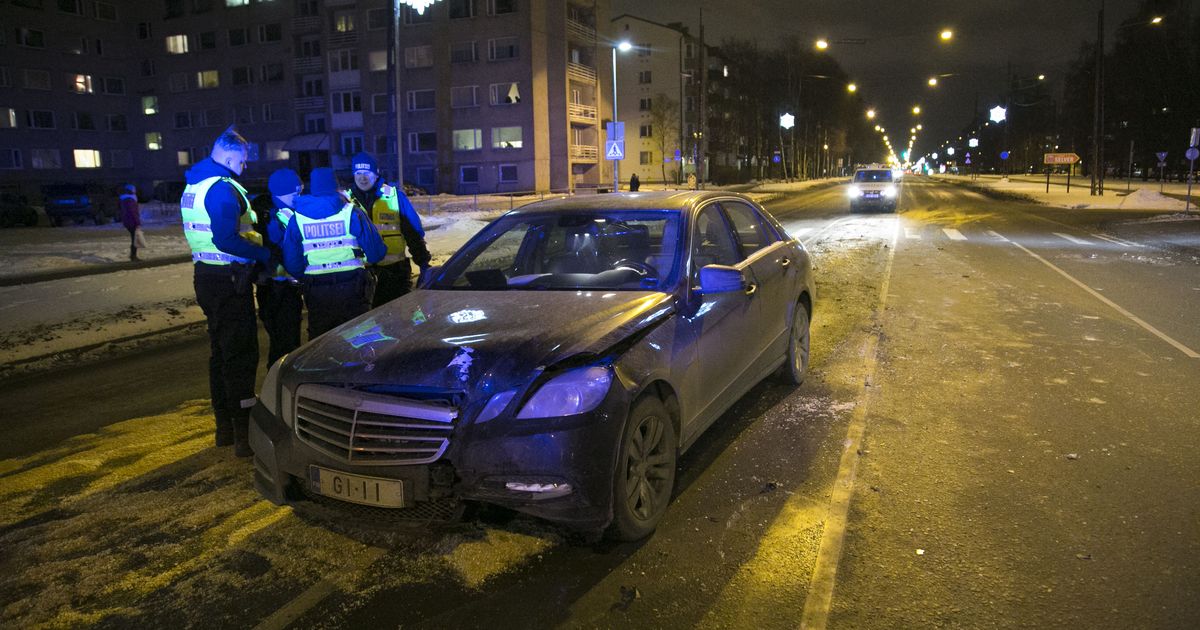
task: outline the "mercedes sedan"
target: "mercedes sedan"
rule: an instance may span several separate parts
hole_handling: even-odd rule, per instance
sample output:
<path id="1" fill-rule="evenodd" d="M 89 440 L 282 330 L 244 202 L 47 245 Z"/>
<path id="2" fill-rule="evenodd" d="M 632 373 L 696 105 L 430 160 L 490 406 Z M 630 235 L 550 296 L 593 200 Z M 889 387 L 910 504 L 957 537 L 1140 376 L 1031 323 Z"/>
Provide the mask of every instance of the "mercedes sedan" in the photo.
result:
<path id="1" fill-rule="evenodd" d="M 274 503 L 309 499 L 348 516 L 360 513 L 429 520 L 453 517 L 459 505 L 493 503 L 581 530 L 633 541 L 652 532 L 667 508 L 674 485 L 677 458 L 740 397 L 769 374 L 799 385 L 807 372 L 814 285 L 808 253 L 763 208 L 745 197 L 717 192 L 672 192 L 579 196 L 536 203 L 508 213 L 491 223 L 422 281 L 421 288 L 326 333 L 270 367 L 250 426 L 257 488 Z"/>

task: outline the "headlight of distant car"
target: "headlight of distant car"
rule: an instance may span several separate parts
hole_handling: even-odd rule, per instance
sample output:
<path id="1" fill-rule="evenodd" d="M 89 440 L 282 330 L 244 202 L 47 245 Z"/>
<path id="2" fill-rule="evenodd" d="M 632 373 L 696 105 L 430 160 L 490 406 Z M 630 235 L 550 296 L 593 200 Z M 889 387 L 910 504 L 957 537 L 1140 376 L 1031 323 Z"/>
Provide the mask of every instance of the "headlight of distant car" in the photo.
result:
<path id="1" fill-rule="evenodd" d="M 529 400 L 525 403 L 517 414 L 517 419 L 529 419 L 559 417 L 579 414 L 594 410 L 607 394 L 612 380 L 611 368 L 595 366 L 567 371 L 542 384 Z M 509 390 L 493 395 L 479 415 L 475 422 L 486 422 L 494 418 L 506 408 L 517 391 Z"/>
<path id="2" fill-rule="evenodd" d="M 861 189 L 856 185 L 850 185 L 847 189 L 847 196 L 852 197 L 857 197 L 861 195 Z"/>
<path id="3" fill-rule="evenodd" d="M 884 188 L 882 192 L 884 197 L 895 197 L 897 193 L 897 189 L 895 185 L 890 185 Z"/>
<path id="4" fill-rule="evenodd" d="M 264 379 L 259 398 L 264 407 L 274 415 L 279 416 L 277 408 L 280 366 L 282 362 L 282 358 L 274 363 L 269 369 Z"/>

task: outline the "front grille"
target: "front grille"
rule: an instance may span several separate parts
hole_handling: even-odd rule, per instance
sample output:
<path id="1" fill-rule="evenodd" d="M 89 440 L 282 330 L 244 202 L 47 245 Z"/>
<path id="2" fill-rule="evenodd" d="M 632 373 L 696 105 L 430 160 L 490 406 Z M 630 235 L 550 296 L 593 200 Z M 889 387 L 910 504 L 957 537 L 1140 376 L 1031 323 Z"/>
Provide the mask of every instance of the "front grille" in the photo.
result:
<path id="1" fill-rule="evenodd" d="M 431 463 L 440 458 L 447 449 L 458 411 L 450 405 L 323 385 L 305 384 L 297 388 L 294 413 L 296 434 L 301 441 L 318 450 L 345 462 L 363 465 L 402 465 Z"/>

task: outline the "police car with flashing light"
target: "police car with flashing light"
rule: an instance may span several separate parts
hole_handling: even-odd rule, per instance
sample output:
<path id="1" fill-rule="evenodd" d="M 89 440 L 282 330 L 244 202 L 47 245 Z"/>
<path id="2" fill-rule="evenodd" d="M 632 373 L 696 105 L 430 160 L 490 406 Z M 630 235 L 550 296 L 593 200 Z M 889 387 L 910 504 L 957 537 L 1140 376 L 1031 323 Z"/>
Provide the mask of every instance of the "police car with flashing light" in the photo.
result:
<path id="1" fill-rule="evenodd" d="M 857 168 L 847 189 L 851 213 L 867 209 L 876 209 L 889 212 L 894 212 L 897 206 L 899 194 L 899 184 L 892 169 L 881 165 L 871 165 Z"/>

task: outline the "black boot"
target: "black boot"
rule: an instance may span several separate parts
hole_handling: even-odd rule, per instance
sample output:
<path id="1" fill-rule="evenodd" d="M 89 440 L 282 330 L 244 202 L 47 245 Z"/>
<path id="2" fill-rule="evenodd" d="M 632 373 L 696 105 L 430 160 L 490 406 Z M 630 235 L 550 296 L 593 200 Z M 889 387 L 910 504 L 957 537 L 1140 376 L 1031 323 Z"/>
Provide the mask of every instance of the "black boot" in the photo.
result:
<path id="1" fill-rule="evenodd" d="M 216 420 L 215 443 L 217 447 L 226 447 L 234 444 L 235 438 L 233 423 L 226 417 L 218 416 Z"/>
<path id="2" fill-rule="evenodd" d="M 130 252 L 130 260 L 133 261 L 138 261 L 139 259 L 137 255 L 137 248 L 132 246 L 131 245 Z"/>
<path id="3" fill-rule="evenodd" d="M 241 458 L 247 458 L 252 456 L 253 452 L 250 446 L 248 436 L 248 431 L 249 417 L 247 412 L 242 414 L 237 414 L 233 419 L 232 423 L 234 435 L 234 456 Z"/>

